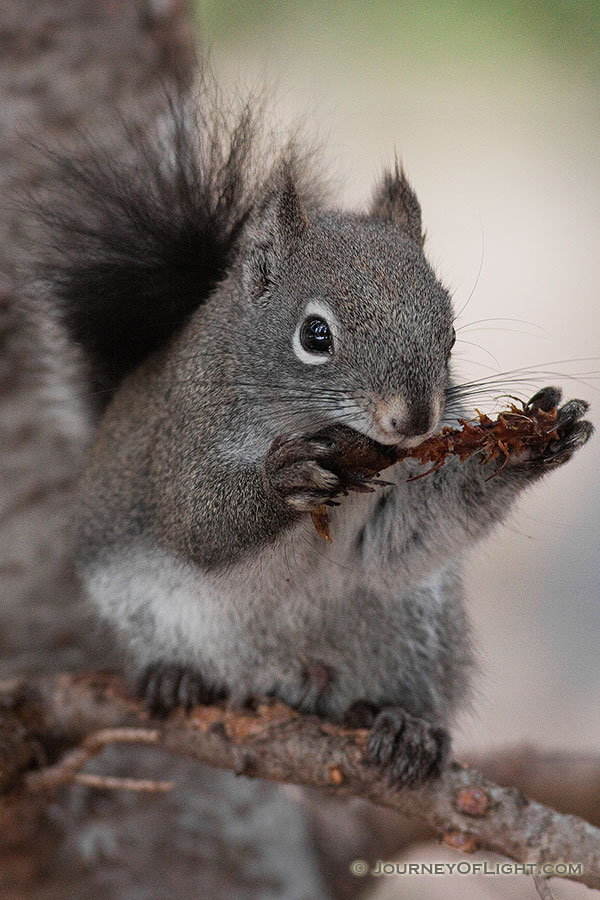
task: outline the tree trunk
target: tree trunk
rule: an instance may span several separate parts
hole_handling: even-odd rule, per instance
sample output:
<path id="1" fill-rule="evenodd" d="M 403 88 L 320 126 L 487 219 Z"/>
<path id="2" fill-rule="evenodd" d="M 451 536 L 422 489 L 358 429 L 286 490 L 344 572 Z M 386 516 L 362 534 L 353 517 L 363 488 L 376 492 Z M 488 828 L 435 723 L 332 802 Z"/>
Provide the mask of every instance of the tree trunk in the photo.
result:
<path id="1" fill-rule="evenodd" d="M 19 272 L 29 259 L 26 214 L 7 196 L 26 188 L 43 188 L 44 174 L 28 141 L 32 139 L 49 146 L 68 146 L 83 131 L 120 147 L 114 111 L 131 105 L 151 113 L 161 109 L 164 84 L 191 81 L 195 57 L 189 10 L 183 0 L 2 0 L 0 7 L 0 528 L 0 679 L 19 674 L 115 665 L 108 652 L 111 643 L 98 638 L 85 610 L 72 568 L 70 524 L 73 488 L 89 433 L 85 410 L 67 373 L 55 368 L 51 352 L 56 336 L 37 330 L 25 310 Z M 95 766 L 97 771 L 174 780 L 177 788 L 167 796 L 140 796 L 119 792 L 108 793 L 80 786 L 61 789 L 52 801 L 32 799 L 17 806 L 0 806 L 0 900 L 67 900 L 101 896 L 103 900 L 325 896 L 317 874 L 303 812 L 279 788 L 221 773 L 147 749 L 124 748 L 105 753 Z"/>

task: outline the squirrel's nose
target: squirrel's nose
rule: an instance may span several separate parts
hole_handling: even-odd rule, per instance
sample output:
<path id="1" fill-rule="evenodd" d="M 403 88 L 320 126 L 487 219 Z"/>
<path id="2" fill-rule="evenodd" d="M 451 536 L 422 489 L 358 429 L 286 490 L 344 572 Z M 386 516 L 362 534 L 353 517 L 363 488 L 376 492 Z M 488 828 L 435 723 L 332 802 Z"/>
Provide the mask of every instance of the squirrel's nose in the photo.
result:
<path id="1" fill-rule="evenodd" d="M 411 444 L 420 442 L 433 428 L 436 418 L 436 412 L 431 402 L 425 401 L 417 401 L 409 404 L 402 398 L 396 398 L 380 404 L 377 417 L 382 431 L 387 438 L 396 442 L 400 442 L 404 439 L 410 439 Z"/>
<path id="2" fill-rule="evenodd" d="M 420 404 L 410 408 L 404 416 L 391 414 L 389 420 L 389 425 L 392 430 L 398 433 L 399 436 L 410 437 L 415 437 L 426 434 L 431 429 L 434 417 L 430 404 Z"/>

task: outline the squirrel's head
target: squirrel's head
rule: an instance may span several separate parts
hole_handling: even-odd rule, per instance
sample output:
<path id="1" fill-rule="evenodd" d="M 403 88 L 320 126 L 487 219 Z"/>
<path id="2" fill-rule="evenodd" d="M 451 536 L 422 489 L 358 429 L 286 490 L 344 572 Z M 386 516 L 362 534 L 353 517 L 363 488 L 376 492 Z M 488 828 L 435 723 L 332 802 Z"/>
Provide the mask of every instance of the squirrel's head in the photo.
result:
<path id="1" fill-rule="evenodd" d="M 377 189 L 370 212 L 364 216 L 306 211 L 288 166 L 281 167 L 249 226 L 242 259 L 239 289 L 242 295 L 242 312 L 236 333 L 244 383 L 251 385 L 258 400 L 261 391 L 280 412 L 282 429 L 313 424 L 316 428 L 337 420 L 385 444 L 416 444 L 439 427 L 444 410 L 450 353 L 454 342 L 453 315 L 450 298 L 424 257 L 420 206 L 400 167 L 386 175 Z"/>

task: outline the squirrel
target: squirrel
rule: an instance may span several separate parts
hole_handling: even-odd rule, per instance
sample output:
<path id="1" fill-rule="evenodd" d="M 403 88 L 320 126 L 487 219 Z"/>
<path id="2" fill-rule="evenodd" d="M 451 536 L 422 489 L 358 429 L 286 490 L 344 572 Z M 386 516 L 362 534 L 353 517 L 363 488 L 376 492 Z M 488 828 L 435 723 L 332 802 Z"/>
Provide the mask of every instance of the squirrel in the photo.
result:
<path id="1" fill-rule="evenodd" d="M 139 691 L 155 714 L 221 698 L 240 705 L 270 695 L 307 714 L 370 729 L 365 752 L 399 786 L 417 785 L 439 774 L 450 752 L 452 722 L 469 695 L 474 657 L 460 577 L 464 553 L 503 520 L 522 491 L 571 457 L 592 435 L 584 401 L 571 400 L 558 408 L 557 437 L 542 454 L 510 458 L 507 464 L 453 458 L 429 477 L 406 483 L 421 466 L 407 459 L 386 472 L 393 484 L 343 497 L 339 478 L 328 466 L 330 447 L 316 432 L 340 423 L 384 445 L 414 446 L 463 415 L 463 391 L 452 375 L 454 319 L 451 297 L 425 257 L 420 204 L 398 162 L 381 178 L 366 212 L 341 211 L 325 201 L 313 175 L 313 159 L 292 141 L 264 155 L 250 101 L 233 120 L 205 90 L 193 112 L 188 102 L 174 103 L 156 131 L 129 128 L 127 153 L 119 160 L 108 150 L 88 147 L 88 157 L 59 160 L 60 188 L 42 216 L 51 234 L 38 300 L 54 312 L 79 355 L 99 420 L 80 485 L 76 561 L 88 597 L 128 650 Z M 328 545 L 316 535 L 309 513 L 328 502 L 335 540 Z M 561 391 L 550 386 L 538 392 L 529 404 L 547 410 L 560 404 Z"/>

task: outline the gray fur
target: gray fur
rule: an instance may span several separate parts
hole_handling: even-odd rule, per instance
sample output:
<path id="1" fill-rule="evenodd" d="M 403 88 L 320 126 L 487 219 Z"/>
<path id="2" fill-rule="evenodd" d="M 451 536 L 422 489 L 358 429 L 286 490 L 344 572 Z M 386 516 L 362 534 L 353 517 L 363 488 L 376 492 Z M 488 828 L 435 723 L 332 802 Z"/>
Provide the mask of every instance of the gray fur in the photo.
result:
<path id="1" fill-rule="evenodd" d="M 427 263 L 419 243 L 412 190 L 391 190 L 391 175 L 371 217 L 311 211 L 307 220 L 287 172 L 250 223 L 238 257 L 225 280 L 172 341 L 124 380 L 103 418 L 82 486 L 79 567 L 97 609 L 127 641 L 139 671 L 161 664 L 196 673 L 202 684 L 240 704 L 255 695 L 273 694 L 299 709 L 340 721 L 359 700 L 382 712 L 375 720 L 372 757 L 391 764 L 399 782 L 410 783 L 436 773 L 448 744 L 439 726 L 449 727 L 467 695 L 472 658 L 460 573 L 463 554 L 505 517 L 521 490 L 546 470 L 543 458 L 508 466 L 487 482 L 499 464 L 451 460 L 438 472 L 414 483 L 405 480 L 419 469 L 410 461 L 385 473 L 395 484 L 371 494 L 352 495 L 331 511 L 332 545 L 319 538 L 306 511 L 322 502 L 318 492 L 336 490 L 317 445 L 304 465 L 293 459 L 282 488 L 282 467 L 274 476 L 272 442 L 280 435 L 299 436 L 337 420 L 389 443 L 376 418 L 380 405 L 390 402 L 431 411 L 431 432 L 441 425 L 445 396 L 452 383 L 448 366 L 453 317 L 450 298 Z M 324 302 L 338 320 L 335 353 L 325 365 L 306 365 L 292 353 L 292 335 L 310 301 Z M 553 449 L 552 465 L 589 436 L 579 419 L 584 410 L 570 408 L 564 418 L 565 434 Z M 420 742 L 430 757 L 409 773 L 401 758 L 409 740 Z M 390 214 L 390 204 L 404 202 L 411 197 L 410 234 L 401 227 L 406 213 Z M 404 713 L 385 713 L 389 707 L 401 707 Z"/>

